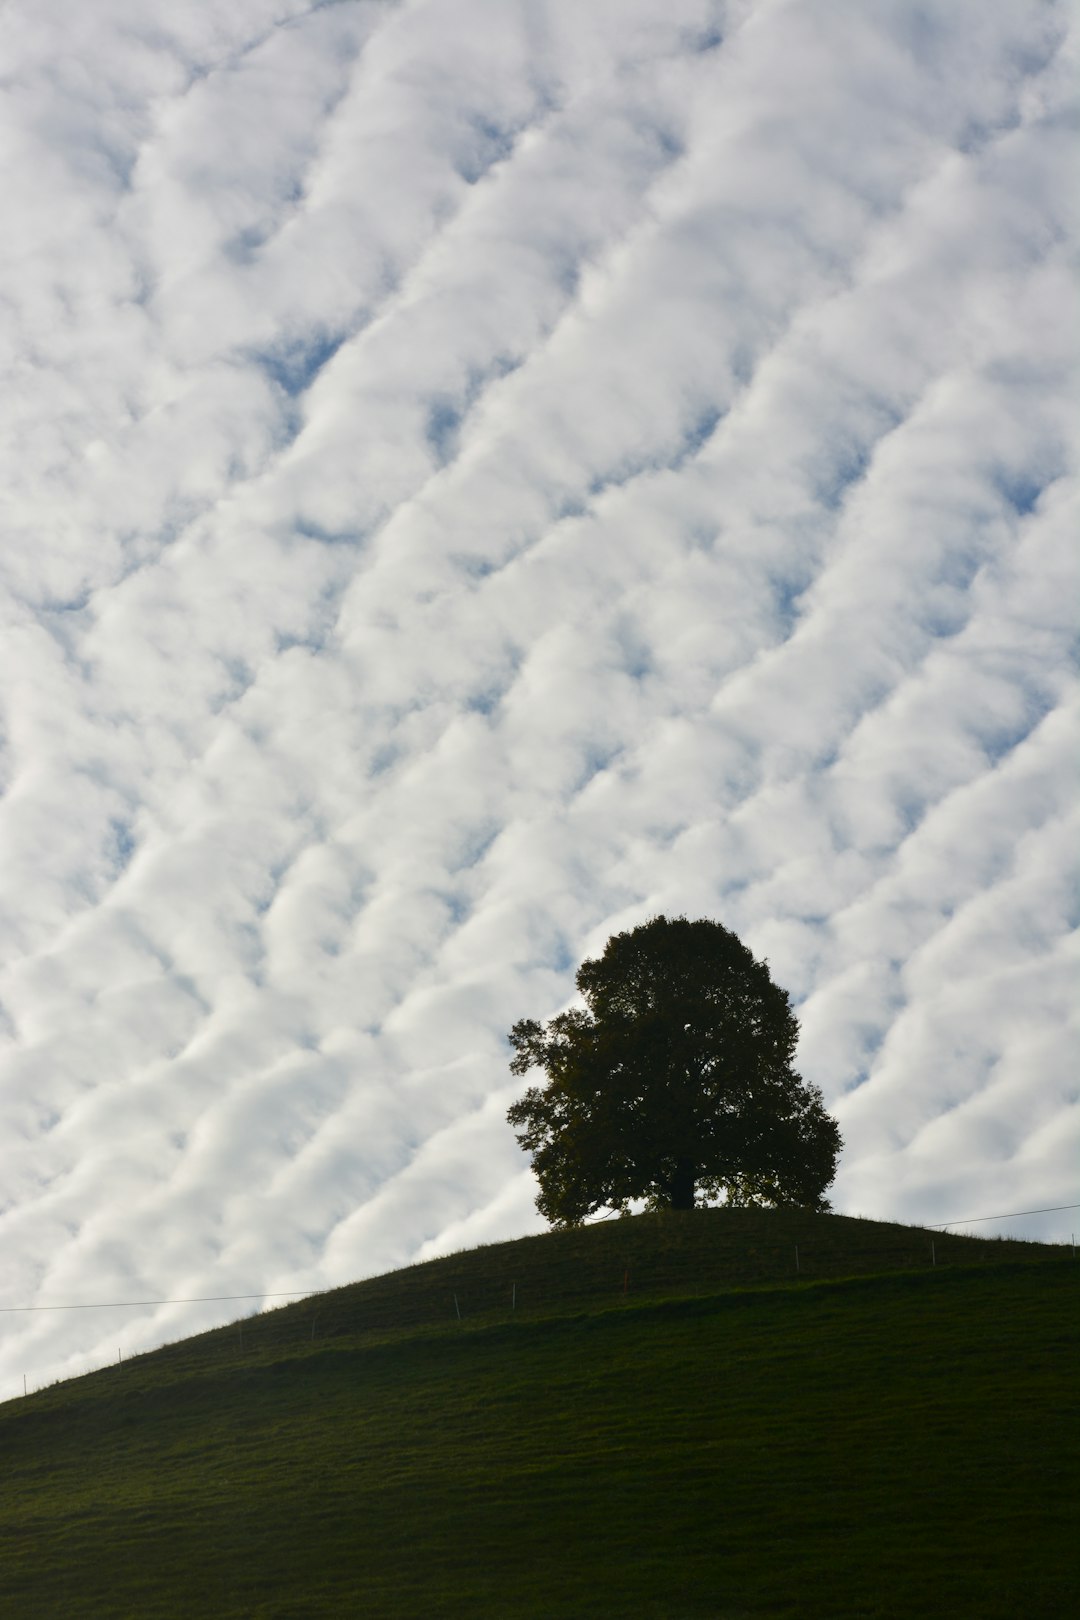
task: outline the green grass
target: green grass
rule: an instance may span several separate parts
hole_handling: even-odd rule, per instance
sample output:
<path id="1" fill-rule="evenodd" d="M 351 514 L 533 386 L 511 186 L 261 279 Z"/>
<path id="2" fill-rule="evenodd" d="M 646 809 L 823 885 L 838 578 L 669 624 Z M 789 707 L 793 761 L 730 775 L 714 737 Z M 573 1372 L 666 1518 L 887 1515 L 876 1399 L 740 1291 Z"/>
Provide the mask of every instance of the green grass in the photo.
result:
<path id="1" fill-rule="evenodd" d="M 833 1217 L 700 1211 L 683 1217 L 637 1219 L 455 1255 L 262 1316 L 233 1326 L 0 1407 L 0 1615 L 22 1617 L 307 1616 L 641 1617 L 645 1620 L 969 1616 L 984 1620 L 1054 1620 L 1080 1610 L 1075 1524 L 1080 1448 L 1074 1411 L 1080 1265 L 1061 1249 L 938 1238 L 935 1269 L 924 1233 Z M 794 1278 L 795 1230 L 804 1271 Z"/>

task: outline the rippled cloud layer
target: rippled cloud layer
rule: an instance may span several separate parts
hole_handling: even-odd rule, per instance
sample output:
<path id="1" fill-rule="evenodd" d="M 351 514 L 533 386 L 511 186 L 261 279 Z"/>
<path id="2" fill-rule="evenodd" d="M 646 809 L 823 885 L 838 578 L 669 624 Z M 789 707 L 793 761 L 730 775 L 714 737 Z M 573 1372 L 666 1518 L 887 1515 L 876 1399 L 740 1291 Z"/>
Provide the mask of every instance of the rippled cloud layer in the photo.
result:
<path id="1" fill-rule="evenodd" d="M 1073 1202 L 1080 1129 L 1075 1067 L 1077 546 L 1075 31 L 1064 3 L 968 0 L 853 6 L 845 0 L 620 0 L 416 0 L 413 4 L 10 0 L 0 16 L 4 45 L 0 571 L 0 1303 L 16 1305 L 319 1288 L 452 1248 L 535 1229 L 534 1186 L 508 1127 L 507 1027 L 566 1004 L 576 964 L 613 932 L 660 911 L 718 917 L 764 956 L 799 1007 L 802 1073 L 822 1086 L 847 1139 L 833 1201 L 840 1210 L 928 1222 Z M 232 1316 L 226 1304 L 0 1317 L 0 1394 Z M 1067 1235 L 1067 1213 L 1000 1229 Z"/>

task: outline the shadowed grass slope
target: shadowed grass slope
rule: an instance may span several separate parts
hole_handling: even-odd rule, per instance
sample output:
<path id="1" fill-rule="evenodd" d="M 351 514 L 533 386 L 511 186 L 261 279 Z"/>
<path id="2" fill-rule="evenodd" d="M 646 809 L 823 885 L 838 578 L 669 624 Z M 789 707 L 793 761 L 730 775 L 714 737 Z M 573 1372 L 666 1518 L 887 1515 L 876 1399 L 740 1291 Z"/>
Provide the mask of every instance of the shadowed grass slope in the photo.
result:
<path id="1" fill-rule="evenodd" d="M 243 1354 L 236 1325 L 0 1408 L 0 1614 L 15 1616 L 550 1616 L 714 1620 L 725 1617 L 978 1616 L 982 1620 L 1053 1620 L 1080 1607 L 1073 1525 L 1080 1460 L 1074 1401 L 1080 1267 L 1064 1250 L 933 1237 L 904 1228 L 781 1212 L 700 1212 L 620 1222 L 483 1249 L 392 1274 L 245 1322 Z"/>
<path id="2" fill-rule="evenodd" d="M 378 1335 L 413 1328 L 522 1319 L 625 1302 L 904 1270 L 1046 1258 L 1058 1252 L 1044 1244 L 972 1237 L 842 1216 L 819 1216 L 794 1210 L 714 1210 L 619 1219 L 477 1248 L 408 1267 L 250 1317 L 228 1328 L 209 1331 L 158 1352 L 185 1366 L 217 1365 L 223 1354 L 268 1355 L 332 1338 Z"/>

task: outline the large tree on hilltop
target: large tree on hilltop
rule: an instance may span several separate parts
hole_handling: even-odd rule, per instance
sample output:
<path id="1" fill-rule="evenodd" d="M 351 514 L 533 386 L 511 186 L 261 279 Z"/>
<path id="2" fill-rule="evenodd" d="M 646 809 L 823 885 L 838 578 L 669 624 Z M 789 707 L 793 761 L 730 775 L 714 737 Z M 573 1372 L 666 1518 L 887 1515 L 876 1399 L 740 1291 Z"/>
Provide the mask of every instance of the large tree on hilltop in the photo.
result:
<path id="1" fill-rule="evenodd" d="M 799 1029 L 785 992 L 773 983 L 768 970 L 735 935 L 714 921 L 659 917 L 610 939 L 601 957 L 583 962 L 575 981 L 586 1006 L 559 1013 L 546 1025 L 521 1019 L 510 1032 L 514 1074 L 543 1069 L 547 1083 L 529 1088 L 507 1114 L 540 1182 L 537 1207 L 555 1226 L 575 1225 L 594 1212 L 644 1198 L 651 1206 L 690 1210 L 699 1201 L 828 1208 L 824 1193 L 834 1177 L 841 1136 L 818 1091 L 791 1069 Z"/>

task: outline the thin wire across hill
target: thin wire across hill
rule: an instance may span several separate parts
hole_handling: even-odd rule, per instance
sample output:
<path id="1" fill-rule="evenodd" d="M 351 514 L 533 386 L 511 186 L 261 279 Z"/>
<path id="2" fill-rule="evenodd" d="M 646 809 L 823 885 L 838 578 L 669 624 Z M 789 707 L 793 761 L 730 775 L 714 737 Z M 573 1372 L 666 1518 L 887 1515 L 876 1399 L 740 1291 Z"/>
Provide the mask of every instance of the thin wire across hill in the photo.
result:
<path id="1" fill-rule="evenodd" d="M 319 1341 L 467 1323 L 528 1318 L 651 1298 L 709 1294 L 729 1289 L 948 1266 L 1060 1258 L 1061 1248 L 1032 1242 L 982 1238 L 834 1215 L 817 1215 L 796 1210 L 722 1209 L 632 1217 L 487 1246 L 428 1261 L 291 1303 L 195 1337 L 158 1353 L 178 1357 L 266 1354 Z"/>

